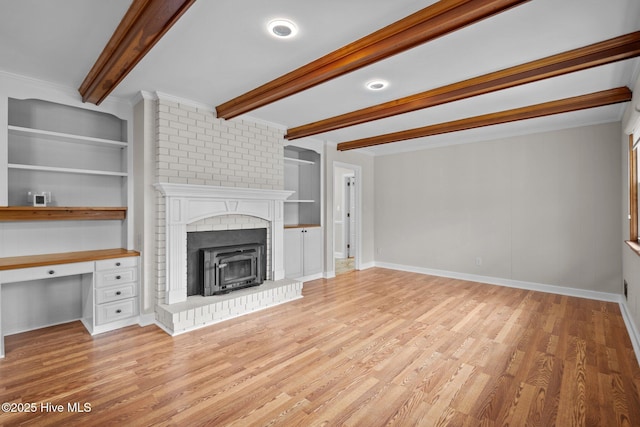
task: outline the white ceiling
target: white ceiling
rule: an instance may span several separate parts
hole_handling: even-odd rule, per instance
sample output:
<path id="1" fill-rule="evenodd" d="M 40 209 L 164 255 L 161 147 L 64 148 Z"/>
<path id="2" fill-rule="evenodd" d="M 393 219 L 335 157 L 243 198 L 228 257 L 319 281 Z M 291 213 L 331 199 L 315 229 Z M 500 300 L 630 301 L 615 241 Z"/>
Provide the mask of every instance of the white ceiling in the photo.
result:
<path id="1" fill-rule="evenodd" d="M 431 4 L 435 0 L 215 0 L 198 0 L 113 92 L 112 96 L 131 99 L 141 90 L 161 92 L 214 107 Z M 532 0 L 515 8 L 391 58 L 251 112 L 249 116 L 288 127 L 293 127 L 476 76 L 640 30 L 640 0 Z M 130 0 L 0 0 L 0 70 L 36 78 L 74 88 L 78 88 L 130 4 Z M 632 59 L 498 92 L 319 135 L 311 138 L 339 142 L 558 99 L 626 85 L 632 88 L 637 77 L 639 60 Z M 366 149 L 371 153 L 381 154 L 446 144 L 492 139 L 520 134 L 620 120 L 625 104 L 600 108 L 397 143 Z M 266 33 L 265 24 L 275 17 L 285 17 L 297 22 L 300 32 L 294 40 L 277 40 Z M 384 78 L 392 84 L 382 92 L 368 92 L 363 85 L 372 78 Z"/>

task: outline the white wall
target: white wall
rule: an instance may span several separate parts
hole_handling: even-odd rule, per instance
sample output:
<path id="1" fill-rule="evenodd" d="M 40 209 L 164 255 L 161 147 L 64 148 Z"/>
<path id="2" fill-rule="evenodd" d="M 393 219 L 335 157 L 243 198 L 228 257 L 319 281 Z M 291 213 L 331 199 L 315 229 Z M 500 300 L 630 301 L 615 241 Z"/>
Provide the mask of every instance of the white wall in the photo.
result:
<path id="1" fill-rule="evenodd" d="M 452 146 L 375 158 L 375 232 L 376 262 L 387 263 L 604 292 L 620 293 L 622 256 L 620 241 L 621 213 L 620 186 L 620 123 L 611 123 L 486 142 Z"/>
<path id="2" fill-rule="evenodd" d="M 150 99 L 142 99 L 134 107 L 134 140 L 133 144 L 134 176 L 134 227 L 136 234 L 134 241 L 134 249 L 141 253 L 140 262 L 140 297 L 142 314 L 153 313 L 155 308 L 156 261 L 155 235 L 156 225 L 156 191 L 154 187 L 156 173 L 155 169 L 156 155 L 155 147 L 156 143 L 155 133 L 156 121 L 156 102 Z"/>

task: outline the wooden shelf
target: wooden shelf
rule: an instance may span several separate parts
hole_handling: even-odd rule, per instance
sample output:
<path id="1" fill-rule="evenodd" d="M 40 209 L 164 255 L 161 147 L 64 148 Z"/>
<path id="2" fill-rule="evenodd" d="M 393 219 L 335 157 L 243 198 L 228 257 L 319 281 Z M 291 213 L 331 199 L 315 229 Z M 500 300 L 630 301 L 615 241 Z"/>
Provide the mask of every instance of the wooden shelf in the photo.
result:
<path id="1" fill-rule="evenodd" d="M 39 221 L 43 220 L 47 221 L 60 220 L 124 220 L 126 216 L 127 207 L 41 207 L 19 206 L 12 206 L 8 207 L 0 207 L 0 221 Z"/>
<path id="2" fill-rule="evenodd" d="M 118 258 L 139 256 L 140 252 L 119 248 L 114 249 L 96 250 L 87 251 L 45 254 L 39 255 L 23 256 L 0 258 L 0 270 L 7 270 L 65 264 Z"/>

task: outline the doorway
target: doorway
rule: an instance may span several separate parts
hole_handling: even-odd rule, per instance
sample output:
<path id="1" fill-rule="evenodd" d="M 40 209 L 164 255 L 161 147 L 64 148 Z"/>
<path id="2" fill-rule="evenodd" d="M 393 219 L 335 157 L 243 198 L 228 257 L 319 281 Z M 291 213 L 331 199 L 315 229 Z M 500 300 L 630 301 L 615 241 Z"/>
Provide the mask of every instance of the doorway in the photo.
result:
<path id="1" fill-rule="evenodd" d="M 359 221 L 360 217 L 359 208 L 359 166 L 334 162 L 334 204 L 333 208 L 334 236 L 333 241 L 334 247 L 334 270 L 336 275 L 347 273 L 359 269 Z"/>

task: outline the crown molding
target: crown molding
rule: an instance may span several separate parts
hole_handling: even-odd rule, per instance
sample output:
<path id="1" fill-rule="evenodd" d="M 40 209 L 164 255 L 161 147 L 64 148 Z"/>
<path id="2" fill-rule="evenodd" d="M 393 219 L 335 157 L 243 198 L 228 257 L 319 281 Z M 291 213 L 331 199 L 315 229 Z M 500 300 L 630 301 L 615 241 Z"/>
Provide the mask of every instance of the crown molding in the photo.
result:
<path id="1" fill-rule="evenodd" d="M 215 113 L 215 109 L 212 105 L 195 101 L 185 98 L 169 94 L 162 92 L 156 91 L 151 95 L 155 96 L 155 99 L 160 100 L 178 103 L 179 104 L 192 107 L 210 112 Z"/>
<path id="2" fill-rule="evenodd" d="M 262 119 L 249 115 L 244 114 L 235 118 L 230 120 L 239 120 L 251 122 L 255 124 L 260 124 L 269 127 L 278 129 L 284 132 L 287 130 L 287 126 L 279 123 L 269 121 Z"/>
<path id="3" fill-rule="evenodd" d="M 70 86 L 45 80 L 30 76 L 10 72 L 4 70 L 0 70 L 0 80 L 11 81 L 11 89 L 15 89 L 20 92 L 22 88 L 34 90 L 49 95 L 50 98 L 56 98 L 61 97 L 65 99 L 65 102 L 72 103 L 87 109 L 92 109 L 98 111 L 111 110 L 130 109 L 132 105 L 130 100 L 111 95 L 103 103 L 100 107 L 82 102 L 82 98 L 76 89 Z"/>

